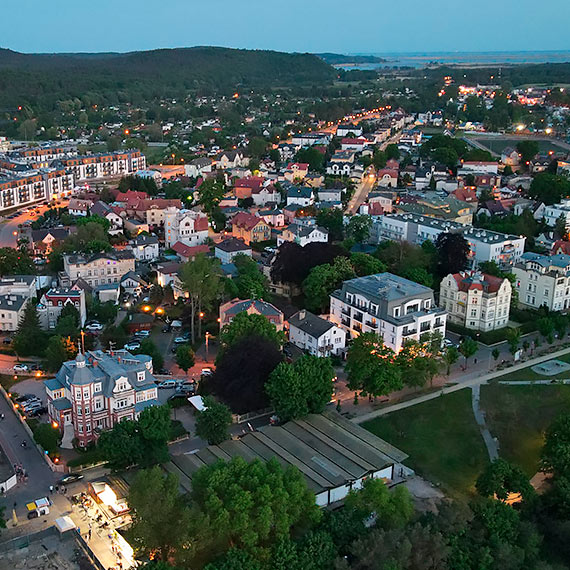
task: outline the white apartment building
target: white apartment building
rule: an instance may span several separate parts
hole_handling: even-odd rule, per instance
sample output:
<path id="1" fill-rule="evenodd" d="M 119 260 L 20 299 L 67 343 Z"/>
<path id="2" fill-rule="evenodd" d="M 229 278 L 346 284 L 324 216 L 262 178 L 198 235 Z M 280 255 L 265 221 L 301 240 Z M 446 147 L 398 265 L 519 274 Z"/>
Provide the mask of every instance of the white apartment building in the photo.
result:
<path id="1" fill-rule="evenodd" d="M 570 309 L 570 255 L 560 254 L 549 256 L 528 252 L 522 255 L 522 259 L 511 269 L 516 278 L 515 286 L 518 292 L 520 304 L 533 308 L 544 306 L 553 311 L 564 311 Z"/>
<path id="2" fill-rule="evenodd" d="M 509 279 L 496 277 L 476 271 L 450 274 L 441 281 L 439 305 L 448 312 L 449 321 L 470 329 L 485 331 L 498 329 L 507 326 L 509 317 L 512 288 Z"/>
<path id="3" fill-rule="evenodd" d="M 165 246 L 167 249 L 172 247 L 175 243 L 180 242 L 189 246 L 194 246 L 204 244 L 208 236 L 208 219 L 205 214 L 191 210 L 179 210 L 172 207 L 165 210 L 164 228 L 165 230 Z"/>
<path id="4" fill-rule="evenodd" d="M 135 258 L 132 251 L 126 250 L 89 255 L 77 254 L 64 256 L 64 272 L 60 273 L 59 277 L 60 283 L 63 287 L 68 287 L 80 277 L 92 287 L 97 287 L 100 285 L 119 282 L 123 276 L 130 271 L 135 271 Z"/>
<path id="5" fill-rule="evenodd" d="M 25 297 L 29 299 L 36 297 L 38 288 L 37 283 L 37 277 L 34 275 L 8 275 L 0 278 L 0 295 L 17 295 Z"/>
<path id="6" fill-rule="evenodd" d="M 305 310 L 302 310 L 291 316 L 288 321 L 289 325 L 289 339 L 292 344 L 313 355 L 321 357 L 326 357 L 340 354 L 344 350 L 346 343 L 346 332 L 340 327 L 329 321 L 315 315 Z"/>
<path id="7" fill-rule="evenodd" d="M 330 295 L 330 317 L 332 322 L 346 331 L 349 338 L 354 338 L 364 332 L 373 332 L 382 337 L 385 345 L 397 352 L 401 349 L 404 342 L 409 339 L 421 341 L 425 334 L 438 331 L 445 336 L 446 312 L 435 306 L 433 290 L 427 287 L 389 273 L 382 273 L 353 279 L 344 282 L 341 288 Z"/>
<path id="8" fill-rule="evenodd" d="M 0 296 L 0 330 L 10 332 L 16 331 L 20 322 L 23 317 L 26 305 L 29 302 L 29 298 L 21 295 L 9 294 Z"/>
<path id="9" fill-rule="evenodd" d="M 129 242 L 129 247 L 133 253 L 134 256 L 137 261 L 149 261 L 156 260 L 159 256 L 159 240 L 157 236 L 140 234 Z"/>
<path id="10" fill-rule="evenodd" d="M 549 226 L 555 226 L 557 220 L 562 216 L 565 221 L 566 229 L 570 229 L 570 199 L 563 199 L 560 203 L 552 205 L 545 206 L 543 217 L 546 222 Z"/>
<path id="11" fill-rule="evenodd" d="M 97 154 L 67 158 L 61 161 L 65 168 L 72 173 L 76 182 L 87 181 L 100 178 L 129 175 L 133 174 L 137 171 L 146 169 L 146 160 L 144 155 L 138 150 L 127 150 L 129 151 L 100 154 Z"/>
<path id="12" fill-rule="evenodd" d="M 0 211 L 44 201 L 70 196 L 73 189 L 73 175 L 63 170 L 35 171 L 31 170 L 15 176 L 0 176 Z"/>
<path id="13" fill-rule="evenodd" d="M 502 266 L 511 266 L 519 261 L 524 251 L 526 237 L 504 234 L 440 219 L 416 214 L 391 214 L 375 218 L 371 233 L 371 240 L 377 243 L 384 240 L 406 241 L 419 245 L 427 240 L 435 242 L 441 233 L 461 233 L 470 246 L 470 258 L 474 265 L 487 261 L 493 261 Z"/>

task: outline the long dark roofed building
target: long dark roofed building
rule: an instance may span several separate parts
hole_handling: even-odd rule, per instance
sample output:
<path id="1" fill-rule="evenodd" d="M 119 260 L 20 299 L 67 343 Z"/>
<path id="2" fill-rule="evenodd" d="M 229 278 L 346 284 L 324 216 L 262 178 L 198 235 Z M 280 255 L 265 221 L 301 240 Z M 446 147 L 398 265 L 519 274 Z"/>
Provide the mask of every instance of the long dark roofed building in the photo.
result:
<path id="1" fill-rule="evenodd" d="M 303 419 L 288 422 L 282 426 L 265 426 L 238 439 L 224 442 L 217 446 L 210 446 L 191 454 L 173 457 L 171 462 L 166 465 L 167 470 L 178 475 L 182 489 L 189 491 L 193 474 L 203 466 L 213 464 L 220 460 L 229 461 L 235 457 L 241 457 L 249 462 L 257 459 L 267 461 L 274 458 L 285 468 L 292 465 L 302 472 L 309 488 L 315 493 L 317 504 L 323 507 L 344 499 L 351 489 L 359 489 L 367 477 L 381 478 L 387 481 L 393 480 L 407 455 L 376 436 L 347 420 L 335 412 L 326 412 L 320 415 L 312 414 Z"/>

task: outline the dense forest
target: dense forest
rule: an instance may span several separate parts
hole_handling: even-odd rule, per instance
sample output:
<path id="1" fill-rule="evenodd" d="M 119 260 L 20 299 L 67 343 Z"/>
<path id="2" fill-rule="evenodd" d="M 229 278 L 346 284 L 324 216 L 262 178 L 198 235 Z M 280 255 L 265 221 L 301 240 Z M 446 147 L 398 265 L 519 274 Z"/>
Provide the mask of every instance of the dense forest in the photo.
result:
<path id="1" fill-rule="evenodd" d="M 293 54 L 270 51 L 256 51 L 208 47 L 166 49 L 118 54 L 26 54 L 0 49 L 0 111 L 24 104 L 37 105 L 40 101 L 44 109 L 55 106 L 58 100 L 79 98 L 88 93 L 95 93 L 103 99 L 124 91 L 128 101 L 130 92 L 136 91 L 147 100 L 182 91 L 207 92 L 212 90 L 229 93 L 239 89 L 301 85 L 316 85 L 331 82 L 336 76 L 336 71 L 316 55 L 308 54 Z"/>

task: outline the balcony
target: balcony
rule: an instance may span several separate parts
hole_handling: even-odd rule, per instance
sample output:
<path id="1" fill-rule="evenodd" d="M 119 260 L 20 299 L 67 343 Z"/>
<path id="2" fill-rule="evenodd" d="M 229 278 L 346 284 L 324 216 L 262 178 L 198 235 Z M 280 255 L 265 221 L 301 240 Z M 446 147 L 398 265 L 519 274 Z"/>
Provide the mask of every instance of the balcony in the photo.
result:
<path id="1" fill-rule="evenodd" d="M 406 337 L 417 333 L 417 330 L 415 329 L 409 330 L 411 329 L 404 329 L 402 336 Z"/>
<path id="2" fill-rule="evenodd" d="M 341 318 L 341 323 L 343 326 L 350 327 L 350 319 L 345 318 Z"/>
<path id="3" fill-rule="evenodd" d="M 438 320 L 434 324 L 434 328 L 444 327 L 444 323 Z"/>
<path id="4" fill-rule="evenodd" d="M 425 332 L 430 330 L 431 329 L 431 325 L 429 322 L 425 322 L 420 325 L 420 332 Z"/>
<path id="5" fill-rule="evenodd" d="M 362 325 L 358 323 L 355 323 L 353 327 L 354 331 L 361 333 L 362 331 Z"/>
<path id="6" fill-rule="evenodd" d="M 353 315 L 354 320 L 358 321 L 360 323 L 364 322 L 363 321 L 363 317 L 362 313 L 355 313 L 354 317 Z"/>
<path id="7" fill-rule="evenodd" d="M 366 320 L 365 323 L 368 327 L 376 329 L 378 327 L 378 323 L 377 322 L 373 322 L 369 320 Z"/>
<path id="8" fill-rule="evenodd" d="M 341 312 L 342 312 L 342 315 L 349 317 L 351 316 L 351 312 L 350 308 L 346 309 L 343 308 Z"/>

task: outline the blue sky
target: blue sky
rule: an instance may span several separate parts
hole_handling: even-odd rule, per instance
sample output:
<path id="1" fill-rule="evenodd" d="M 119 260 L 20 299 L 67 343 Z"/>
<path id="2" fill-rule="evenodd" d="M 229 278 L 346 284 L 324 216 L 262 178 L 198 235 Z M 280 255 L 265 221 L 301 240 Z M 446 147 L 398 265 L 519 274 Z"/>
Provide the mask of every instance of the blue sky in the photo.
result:
<path id="1" fill-rule="evenodd" d="M 0 21 L 0 46 L 24 52 L 121 51 L 204 45 L 306 52 L 368 53 L 389 52 L 570 50 L 570 37 L 567 30 L 570 19 L 570 0 L 550 0 L 544 3 L 533 0 L 289 0 L 113 0 L 5 0 Z"/>

